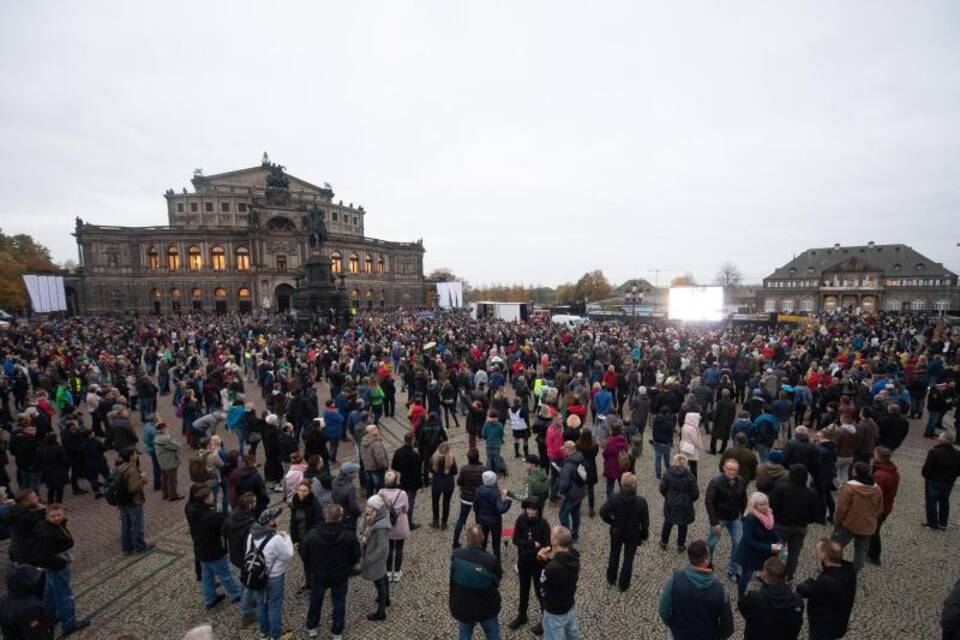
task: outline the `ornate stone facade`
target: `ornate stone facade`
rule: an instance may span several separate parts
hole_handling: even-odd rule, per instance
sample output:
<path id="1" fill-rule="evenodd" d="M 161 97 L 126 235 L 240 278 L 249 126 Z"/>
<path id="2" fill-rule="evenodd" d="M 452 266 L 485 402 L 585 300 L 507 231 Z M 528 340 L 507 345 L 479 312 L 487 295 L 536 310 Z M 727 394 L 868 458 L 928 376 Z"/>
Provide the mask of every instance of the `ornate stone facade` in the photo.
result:
<path id="1" fill-rule="evenodd" d="M 877 310 L 943 312 L 960 310 L 960 293 L 956 274 L 905 245 L 877 245 L 871 242 L 863 246 L 836 246 L 807 250 L 764 279 L 762 288 L 757 292 L 757 311 L 780 313 L 847 310 L 859 309 L 865 312 Z"/>
<path id="2" fill-rule="evenodd" d="M 283 167 L 270 162 L 265 153 L 263 163 L 257 167 L 209 176 L 197 172 L 192 180 L 194 192 L 167 190 L 168 226 L 136 227 L 94 225 L 77 220 L 76 232 L 82 276 L 67 283 L 76 293 L 78 312 L 88 314 L 136 310 L 140 313 L 186 311 L 246 311 L 256 308 L 286 310 L 310 252 L 307 210 L 315 206 L 323 213 L 327 236 L 322 253 L 331 259 L 334 272 L 343 276 L 345 287 L 355 306 L 372 309 L 420 306 L 426 304 L 422 242 L 392 242 L 364 237 L 364 208 L 336 201 L 331 185 L 317 186 L 285 173 Z"/>

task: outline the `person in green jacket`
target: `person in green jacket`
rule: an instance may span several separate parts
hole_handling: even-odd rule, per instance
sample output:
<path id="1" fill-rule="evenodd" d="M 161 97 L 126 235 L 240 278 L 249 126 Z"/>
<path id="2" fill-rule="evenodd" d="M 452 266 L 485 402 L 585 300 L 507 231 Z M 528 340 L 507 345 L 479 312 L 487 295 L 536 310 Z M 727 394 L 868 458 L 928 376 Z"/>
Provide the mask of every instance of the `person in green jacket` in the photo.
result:
<path id="1" fill-rule="evenodd" d="M 535 497 L 539 499 L 541 505 L 545 504 L 549 493 L 549 479 L 547 473 L 539 464 L 540 460 L 538 454 L 528 454 L 524 460 L 524 466 L 527 472 L 527 476 L 522 493 L 512 492 L 508 494 L 512 499 L 519 500 L 523 500 L 529 497 Z"/>
<path id="2" fill-rule="evenodd" d="M 500 453 L 504 439 L 504 426 L 498 419 L 498 414 L 496 410 L 491 409 L 488 414 L 487 419 L 482 428 L 481 433 L 481 438 L 486 442 L 486 469 L 499 474 L 501 470 L 500 459 L 501 455 Z"/>
<path id="3" fill-rule="evenodd" d="M 370 404 L 374 419 L 374 423 L 379 425 L 379 420 L 383 413 L 383 406 L 385 397 L 385 393 L 375 377 L 370 386 L 369 391 Z"/>

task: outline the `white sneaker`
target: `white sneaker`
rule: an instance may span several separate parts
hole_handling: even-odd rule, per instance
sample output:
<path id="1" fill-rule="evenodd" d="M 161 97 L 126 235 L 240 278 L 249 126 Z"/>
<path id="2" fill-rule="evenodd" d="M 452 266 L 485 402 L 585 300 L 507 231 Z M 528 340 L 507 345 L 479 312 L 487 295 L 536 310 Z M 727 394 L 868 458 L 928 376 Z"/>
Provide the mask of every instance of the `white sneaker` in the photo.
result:
<path id="1" fill-rule="evenodd" d="M 386 571 L 386 575 L 388 582 L 393 582 L 394 580 L 394 573 L 390 571 Z"/>
<path id="2" fill-rule="evenodd" d="M 342 640 L 342 635 L 334 635 L 333 637 L 332 635 L 332 640 Z"/>
<path id="3" fill-rule="evenodd" d="M 397 571 L 392 574 L 392 580 L 394 583 L 398 583 L 402 577 L 403 573 L 402 571 Z"/>
<path id="4" fill-rule="evenodd" d="M 318 635 L 318 631 L 315 627 L 314 629 L 307 629 L 307 634 L 309 638 L 316 638 Z"/>

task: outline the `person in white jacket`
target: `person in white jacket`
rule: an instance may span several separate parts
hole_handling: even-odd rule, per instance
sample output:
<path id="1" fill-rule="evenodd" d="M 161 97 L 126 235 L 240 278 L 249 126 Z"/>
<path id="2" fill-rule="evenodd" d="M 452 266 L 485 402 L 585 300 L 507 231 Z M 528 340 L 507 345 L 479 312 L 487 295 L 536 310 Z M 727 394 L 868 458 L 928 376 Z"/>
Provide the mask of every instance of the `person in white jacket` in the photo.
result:
<path id="1" fill-rule="evenodd" d="M 269 537 L 263 549 L 263 554 L 269 577 L 266 587 L 257 594 L 258 603 L 257 614 L 261 638 L 268 638 L 272 640 L 279 640 L 283 633 L 284 574 L 294 555 L 294 546 L 287 532 L 276 530 L 283 510 L 281 506 L 264 509 L 259 517 L 256 524 L 252 525 L 246 546 L 247 552 L 261 544 Z"/>
<path id="2" fill-rule="evenodd" d="M 681 438 L 679 451 L 687 458 L 690 470 L 695 479 L 697 477 L 697 462 L 700 454 L 704 453 L 704 448 L 699 428 L 701 417 L 700 413 L 692 412 L 688 412 L 685 416 L 683 425 L 681 431 Z"/>

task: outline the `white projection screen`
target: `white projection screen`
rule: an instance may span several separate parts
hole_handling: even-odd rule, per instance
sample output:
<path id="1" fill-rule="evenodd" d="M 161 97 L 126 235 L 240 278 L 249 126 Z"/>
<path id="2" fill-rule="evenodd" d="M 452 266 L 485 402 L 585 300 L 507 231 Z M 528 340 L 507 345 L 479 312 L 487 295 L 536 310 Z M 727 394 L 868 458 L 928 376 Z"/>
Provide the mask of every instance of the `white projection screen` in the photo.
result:
<path id="1" fill-rule="evenodd" d="M 459 281 L 441 282 L 436 283 L 437 297 L 440 308 L 445 309 L 450 309 L 461 308 L 463 305 L 463 283 Z"/>
<path id="2" fill-rule="evenodd" d="M 31 275 L 24 275 L 23 279 L 29 295 L 34 313 L 48 313 L 67 310 L 64 285 L 64 280 L 62 276 Z"/>
<path id="3" fill-rule="evenodd" d="M 708 322 L 720 322 L 723 318 L 723 308 L 724 300 L 722 287 L 671 287 L 669 293 L 668 318 L 674 320 Z"/>

